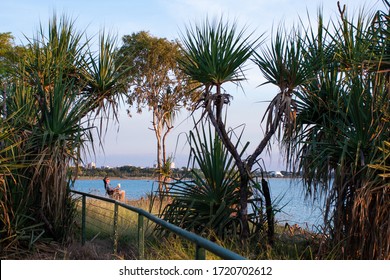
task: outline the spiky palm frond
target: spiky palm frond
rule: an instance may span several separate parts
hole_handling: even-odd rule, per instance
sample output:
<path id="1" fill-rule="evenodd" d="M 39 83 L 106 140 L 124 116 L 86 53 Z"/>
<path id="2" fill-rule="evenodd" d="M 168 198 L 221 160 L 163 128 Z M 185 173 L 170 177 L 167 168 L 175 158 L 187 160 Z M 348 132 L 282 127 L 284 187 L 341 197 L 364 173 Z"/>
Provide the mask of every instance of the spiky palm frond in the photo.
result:
<path id="1" fill-rule="evenodd" d="M 184 72 L 194 80 L 204 85 L 212 86 L 230 82 L 238 83 L 245 79 L 244 70 L 244 65 L 252 55 L 259 43 L 259 39 L 252 41 L 250 37 L 245 35 L 245 29 L 238 31 L 235 23 L 231 25 L 223 22 L 222 18 L 218 21 L 211 22 L 207 19 L 202 26 L 191 26 L 187 28 L 185 33 L 181 37 L 183 45 L 184 58 L 179 61 L 180 65 Z"/>
<path id="2" fill-rule="evenodd" d="M 223 146 L 217 135 L 214 135 L 209 127 L 207 132 L 204 127 L 200 131 L 196 128 L 195 132 L 190 132 L 189 140 L 191 144 L 191 159 L 192 165 L 191 174 L 194 179 L 190 180 L 183 179 L 172 182 L 169 193 L 173 200 L 165 209 L 163 213 L 163 217 L 170 222 L 178 225 L 184 228 L 200 233 L 208 233 L 213 232 L 221 236 L 229 231 L 238 229 L 235 224 L 239 199 L 237 188 L 239 184 L 237 171 L 234 167 L 234 162 L 232 158 Z"/>
<path id="3" fill-rule="evenodd" d="M 46 33 L 42 25 L 35 38 L 30 40 L 24 59 L 19 65 L 17 81 L 10 91 L 7 100 L 7 114 L 11 123 L 19 129 L 15 139 L 22 142 L 19 154 L 23 150 L 27 155 L 20 161 L 27 164 L 16 173 L 15 188 L 8 189 L 8 195 L 12 195 L 14 200 L 11 212 L 19 209 L 31 211 L 28 215 L 29 219 L 19 219 L 19 222 L 42 222 L 40 227 L 51 237 L 61 240 L 68 237 L 71 230 L 71 220 L 73 211 L 68 195 L 68 167 L 72 164 L 80 164 L 81 154 L 87 143 L 93 142 L 91 130 L 94 116 L 90 113 L 111 112 L 107 108 L 112 105 L 114 116 L 116 112 L 119 89 L 116 77 L 121 74 L 116 71 L 115 64 L 114 45 L 111 37 L 102 36 L 99 54 L 96 58 L 91 52 L 88 39 L 83 40 L 84 33 L 77 32 L 73 22 L 64 16 L 59 20 L 54 16 Z M 15 119 L 15 114 L 20 117 Z"/>
<path id="4" fill-rule="evenodd" d="M 369 167 L 377 171 L 378 172 L 378 176 L 384 178 L 390 178 L 390 142 L 384 140 L 383 145 L 383 146 L 378 148 L 381 153 L 382 153 L 383 157 L 377 161 L 377 163 L 370 164 Z"/>
<path id="5" fill-rule="evenodd" d="M 99 49 L 96 55 L 92 52 L 89 52 L 88 57 L 88 65 L 84 73 L 85 78 L 87 82 L 87 86 L 85 89 L 90 103 L 91 111 L 97 109 L 94 113 L 96 116 L 101 115 L 108 119 L 111 114 L 117 119 L 118 116 L 119 104 L 122 99 L 122 94 L 126 94 L 126 87 L 119 81 L 127 71 L 127 69 L 120 69 L 122 64 L 118 64 L 115 53 L 116 42 L 116 38 L 109 34 L 102 32 L 99 36 Z"/>
<path id="6" fill-rule="evenodd" d="M 81 153 L 87 142 L 91 142 L 91 128 L 83 118 L 90 109 L 87 102 L 79 98 L 78 87 L 65 83 L 60 77 L 53 85 L 53 89 L 47 92 L 47 102 L 42 104 L 40 113 L 42 116 L 41 121 L 34 127 L 25 148 L 35 154 L 34 159 L 35 165 L 31 167 L 29 171 L 31 178 L 30 184 L 32 196 L 36 199 L 35 203 L 39 205 L 39 211 L 43 213 L 50 225 L 46 224 L 50 233 L 56 238 L 61 238 L 61 234 L 67 234 L 64 230 L 68 219 L 69 201 L 67 200 L 68 194 L 68 167 L 72 164 L 79 164 Z"/>
<path id="7" fill-rule="evenodd" d="M 388 213 L 382 200 L 387 196 L 387 189 L 376 178 L 376 173 L 370 171 L 369 166 L 378 160 L 378 146 L 389 137 L 389 107 L 387 63 L 385 55 L 388 44 L 380 44 L 385 41 L 376 37 L 385 34 L 372 27 L 374 18 L 360 14 L 356 21 L 346 17 L 342 10 L 341 19 L 324 26 L 320 19 L 317 37 L 312 29 L 297 38 L 303 42 L 304 63 L 319 62 L 313 69 L 313 79 L 305 81 L 295 90 L 297 110 L 295 138 L 289 157 L 298 164 L 298 170 L 302 171 L 308 192 L 315 195 L 321 194 L 327 196 L 326 222 L 335 241 L 344 243 L 345 249 L 343 257 L 366 258 L 383 258 L 384 254 L 377 242 L 387 244 L 379 232 L 370 230 L 367 226 L 369 223 L 386 228 L 387 222 L 382 213 Z M 367 239 L 375 246 L 366 247 Z"/>
<path id="8" fill-rule="evenodd" d="M 28 39 L 29 43 L 27 47 L 26 55 L 23 64 L 23 72 L 20 74 L 26 79 L 30 86 L 37 88 L 43 93 L 47 92 L 52 86 L 59 74 L 64 75 L 63 79 L 68 81 L 72 80 L 81 87 L 85 86 L 85 81 L 82 76 L 82 70 L 85 66 L 87 41 L 83 42 L 84 33 L 76 31 L 74 22 L 63 15 L 59 20 L 55 14 L 49 22 L 47 32 L 41 24 L 41 26 L 36 36 L 32 39 Z"/>
<path id="9" fill-rule="evenodd" d="M 280 28 L 270 46 L 255 55 L 254 61 L 262 72 L 266 80 L 263 84 L 275 84 L 279 89 L 279 93 L 272 99 L 267 108 L 262 120 L 266 119 L 266 133 L 273 133 L 277 132 L 278 139 L 283 140 L 287 143 L 288 153 L 290 149 L 289 144 L 293 136 L 293 133 L 296 128 L 296 116 L 298 109 L 298 104 L 294 97 L 294 93 L 303 85 L 312 81 L 315 77 L 313 70 L 316 66 L 315 60 L 308 61 L 304 51 L 303 41 L 295 39 L 300 36 L 294 36 L 295 30 L 291 34 L 287 34 Z"/>

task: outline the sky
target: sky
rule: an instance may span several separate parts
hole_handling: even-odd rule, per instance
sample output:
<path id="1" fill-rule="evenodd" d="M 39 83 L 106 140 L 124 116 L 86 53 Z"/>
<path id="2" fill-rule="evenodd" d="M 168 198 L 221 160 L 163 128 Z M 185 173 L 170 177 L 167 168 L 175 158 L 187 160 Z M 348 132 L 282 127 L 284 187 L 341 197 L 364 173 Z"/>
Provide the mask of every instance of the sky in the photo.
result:
<path id="1" fill-rule="evenodd" d="M 239 26 L 247 28 L 248 32 L 253 32 L 254 37 L 263 35 L 264 39 L 270 38 L 272 30 L 282 23 L 288 29 L 300 20 L 308 26 L 307 13 L 315 20 L 318 8 L 322 6 L 325 18 L 337 15 L 337 0 L 331 0 L 207 0 L 99 0 L 0 0 L 0 32 L 11 32 L 15 39 L 16 44 L 26 43 L 25 37 L 31 38 L 36 32 L 41 24 L 45 27 L 53 14 L 65 14 L 75 20 L 78 30 L 85 31 L 90 38 L 103 29 L 117 35 L 119 46 L 122 36 L 141 31 L 149 31 L 151 35 L 172 40 L 178 39 L 187 26 L 203 22 L 206 17 L 213 18 L 221 17 L 236 21 Z M 116 166 L 131 165 L 151 168 L 156 162 L 156 143 L 154 133 L 151 129 L 151 113 L 146 111 L 141 114 L 133 113 L 131 119 L 126 112 L 126 106 L 121 106 L 119 123 L 111 122 L 103 142 L 103 147 L 95 146 L 95 155 L 89 155 L 84 158 L 85 163 L 93 161 L 98 166 Z M 261 120 L 267 104 L 277 92 L 277 88 L 272 86 L 258 86 L 264 81 L 259 70 L 253 65 L 248 65 L 246 74 L 247 80 L 242 85 L 242 89 L 228 85 L 225 90 L 234 97 L 228 109 L 228 118 L 227 125 L 232 128 L 244 128 L 243 140 L 251 143 L 248 149 L 249 154 L 261 140 L 263 135 Z M 190 113 L 183 110 L 176 122 L 175 127 L 168 139 L 168 155 L 173 156 L 176 167 L 186 166 L 188 158 L 188 145 L 186 145 L 186 136 L 193 126 L 193 121 Z M 275 142 L 271 153 L 261 155 L 267 170 L 284 170 L 285 164 Z M 349 13 L 358 12 L 361 7 L 383 7 L 382 0 L 342 0 L 340 4 L 346 4 Z"/>

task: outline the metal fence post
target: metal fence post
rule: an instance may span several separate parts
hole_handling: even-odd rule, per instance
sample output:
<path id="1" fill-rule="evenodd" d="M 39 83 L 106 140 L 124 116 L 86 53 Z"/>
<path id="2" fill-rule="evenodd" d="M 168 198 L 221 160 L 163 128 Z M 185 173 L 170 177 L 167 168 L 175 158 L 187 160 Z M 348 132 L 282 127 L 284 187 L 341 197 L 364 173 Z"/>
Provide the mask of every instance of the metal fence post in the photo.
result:
<path id="1" fill-rule="evenodd" d="M 138 255 L 139 259 L 143 260 L 145 256 L 144 255 L 144 218 L 142 214 L 138 214 Z"/>
<path id="2" fill-rule="evenodd" d="M 114 214 L 113 231 L 113 254 L 117 254 L 118 246 L 118 204 L 119 203 L 115 202 L 114 207 Z"/>
<path id="3" fill-rule="evenodd" d="M 205 260 L 206 258 L 206 253 L 205 249 L 197 244 L 196 245 L 195 259 L 198 260 Z"/>
<path id="4" fill-rule="evenodd" d="M 82 245 L 84 245 L 86 240 L 86 196 L 84 195 L 82 195 L 82 214 L 81 229 L 82 233 L 81 234 L 81 241 Z"/>

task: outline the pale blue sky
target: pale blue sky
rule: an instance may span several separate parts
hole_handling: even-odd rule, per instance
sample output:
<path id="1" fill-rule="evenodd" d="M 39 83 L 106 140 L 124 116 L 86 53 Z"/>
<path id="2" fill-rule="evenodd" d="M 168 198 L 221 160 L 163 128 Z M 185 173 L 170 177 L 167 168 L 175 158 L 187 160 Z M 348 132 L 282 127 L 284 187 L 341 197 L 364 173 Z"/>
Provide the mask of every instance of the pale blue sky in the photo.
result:
<path id="1" fill-rule="evenodd" d="M 284 22 L 286 26 L 290 26 L 299 20 L 299 15 L 306 23 L 306 9 L 314 20 L 317 9 L 322 4 L 326 16 L 331 14 L 335 15 L 337 8 L 337 0 L 317 0 L 208 0 L 146 0 L 142 1 L 120 0 L 103 1 L 95 0 L 0 0 L 0 32 L 12 32 L 16 39 L 17 44 L 24 41 L 23 36 L 31 37 L 36 31 L 40 23 L 45 26 L 54 11 L 58 14 L 65 13 L 75 20 L 80 30 L 86 30 L 87 36 L 92 36 L 104 28 L 118 35 L 119 41 L 122 36 L 143 30 L 149 31 L 152 35 L 172 39 L 179 38 L 180 30 L 184 30 L 186 25 L 203 21 L 206 16 L 213 17 L 223 16 L 237 21 L 239 25 L 245 25 L 258 36 L 264 32 L 269 36 L 272 27 Z M 119 127 L 112 124 L 104 143 L 104 154 L 98 147 L 96 157 L 85 161 L 95 161 L 98 166 L 106 165 L 117 166 L 128 164 L 139 166 L 152 166 L 155 162 L 155 141 L 154 134 L 150 129 L 151 114 L 145 111 L 142 115 L 134 114 L 132 118 L 127 117 L 125 109 L 121 112 Z M 256 87 L 263 82 L 260 73 L 254 66 L 250 66 L 247 74 L 248 82 L 243 83 L 245 93 L 234 87 L 225 88 L 234 96 L 229 112 L 229 127 L 235 127 L 245 123 L 244 140 L 253 143 L 249 148 L 250 153 L 262 138 L 260 122 L 266 104 L 258 101 L 269 101 L 278 90 L 272 86 Z M 185 145 L 185 134 L 192 128 L 192 119 L 187 120 L 188 112 L 183 111 L 169 139 L 169 154 L 174 154 L 177 167 L 186 165 L 187 157 L 187 149 Z M 349 12 L 356 11 L 365 4 L 368 7 L 383 7 L 382 0 L 345 0 L 340 2 L 347 5 Z M 263 155 L 268 170 L 283 169 L 283 162 L 280 158 L 278 151 L 274 149 L 271 156 Z"/>

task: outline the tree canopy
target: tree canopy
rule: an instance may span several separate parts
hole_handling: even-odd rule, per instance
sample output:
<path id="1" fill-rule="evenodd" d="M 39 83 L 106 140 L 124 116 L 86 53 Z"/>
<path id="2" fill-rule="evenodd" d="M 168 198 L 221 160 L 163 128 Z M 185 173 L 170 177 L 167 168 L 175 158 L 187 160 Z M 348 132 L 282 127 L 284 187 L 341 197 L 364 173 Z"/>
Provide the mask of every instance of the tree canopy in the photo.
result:
<path id="1" fill-rule="evenodd" d="M 188 78 L 181 70 L 178 66 L 178 61 L 182 55 L 180 47 L 178 42 L 152 36 L 148 32 L 143 31 L 122 37 L 123 43 L 118 52 L 118 59 L 127 70 L 128 75 L 125 77 L 124 82 L 129 89 L 127 102 L 130 107 L 135 106 L 140 114 L 145 106 L 153 115 L 152 125 L 157 139 L 157 164 L 160 169 L 167 160 L 165 148 L 165 138 L 173 127 L 173 120 L 180 109 L 190 105 L 193 99 L 196 99 L 196 93 L 192 89 Z M 131 114 L 131 108 L 127 111 Z"/>

